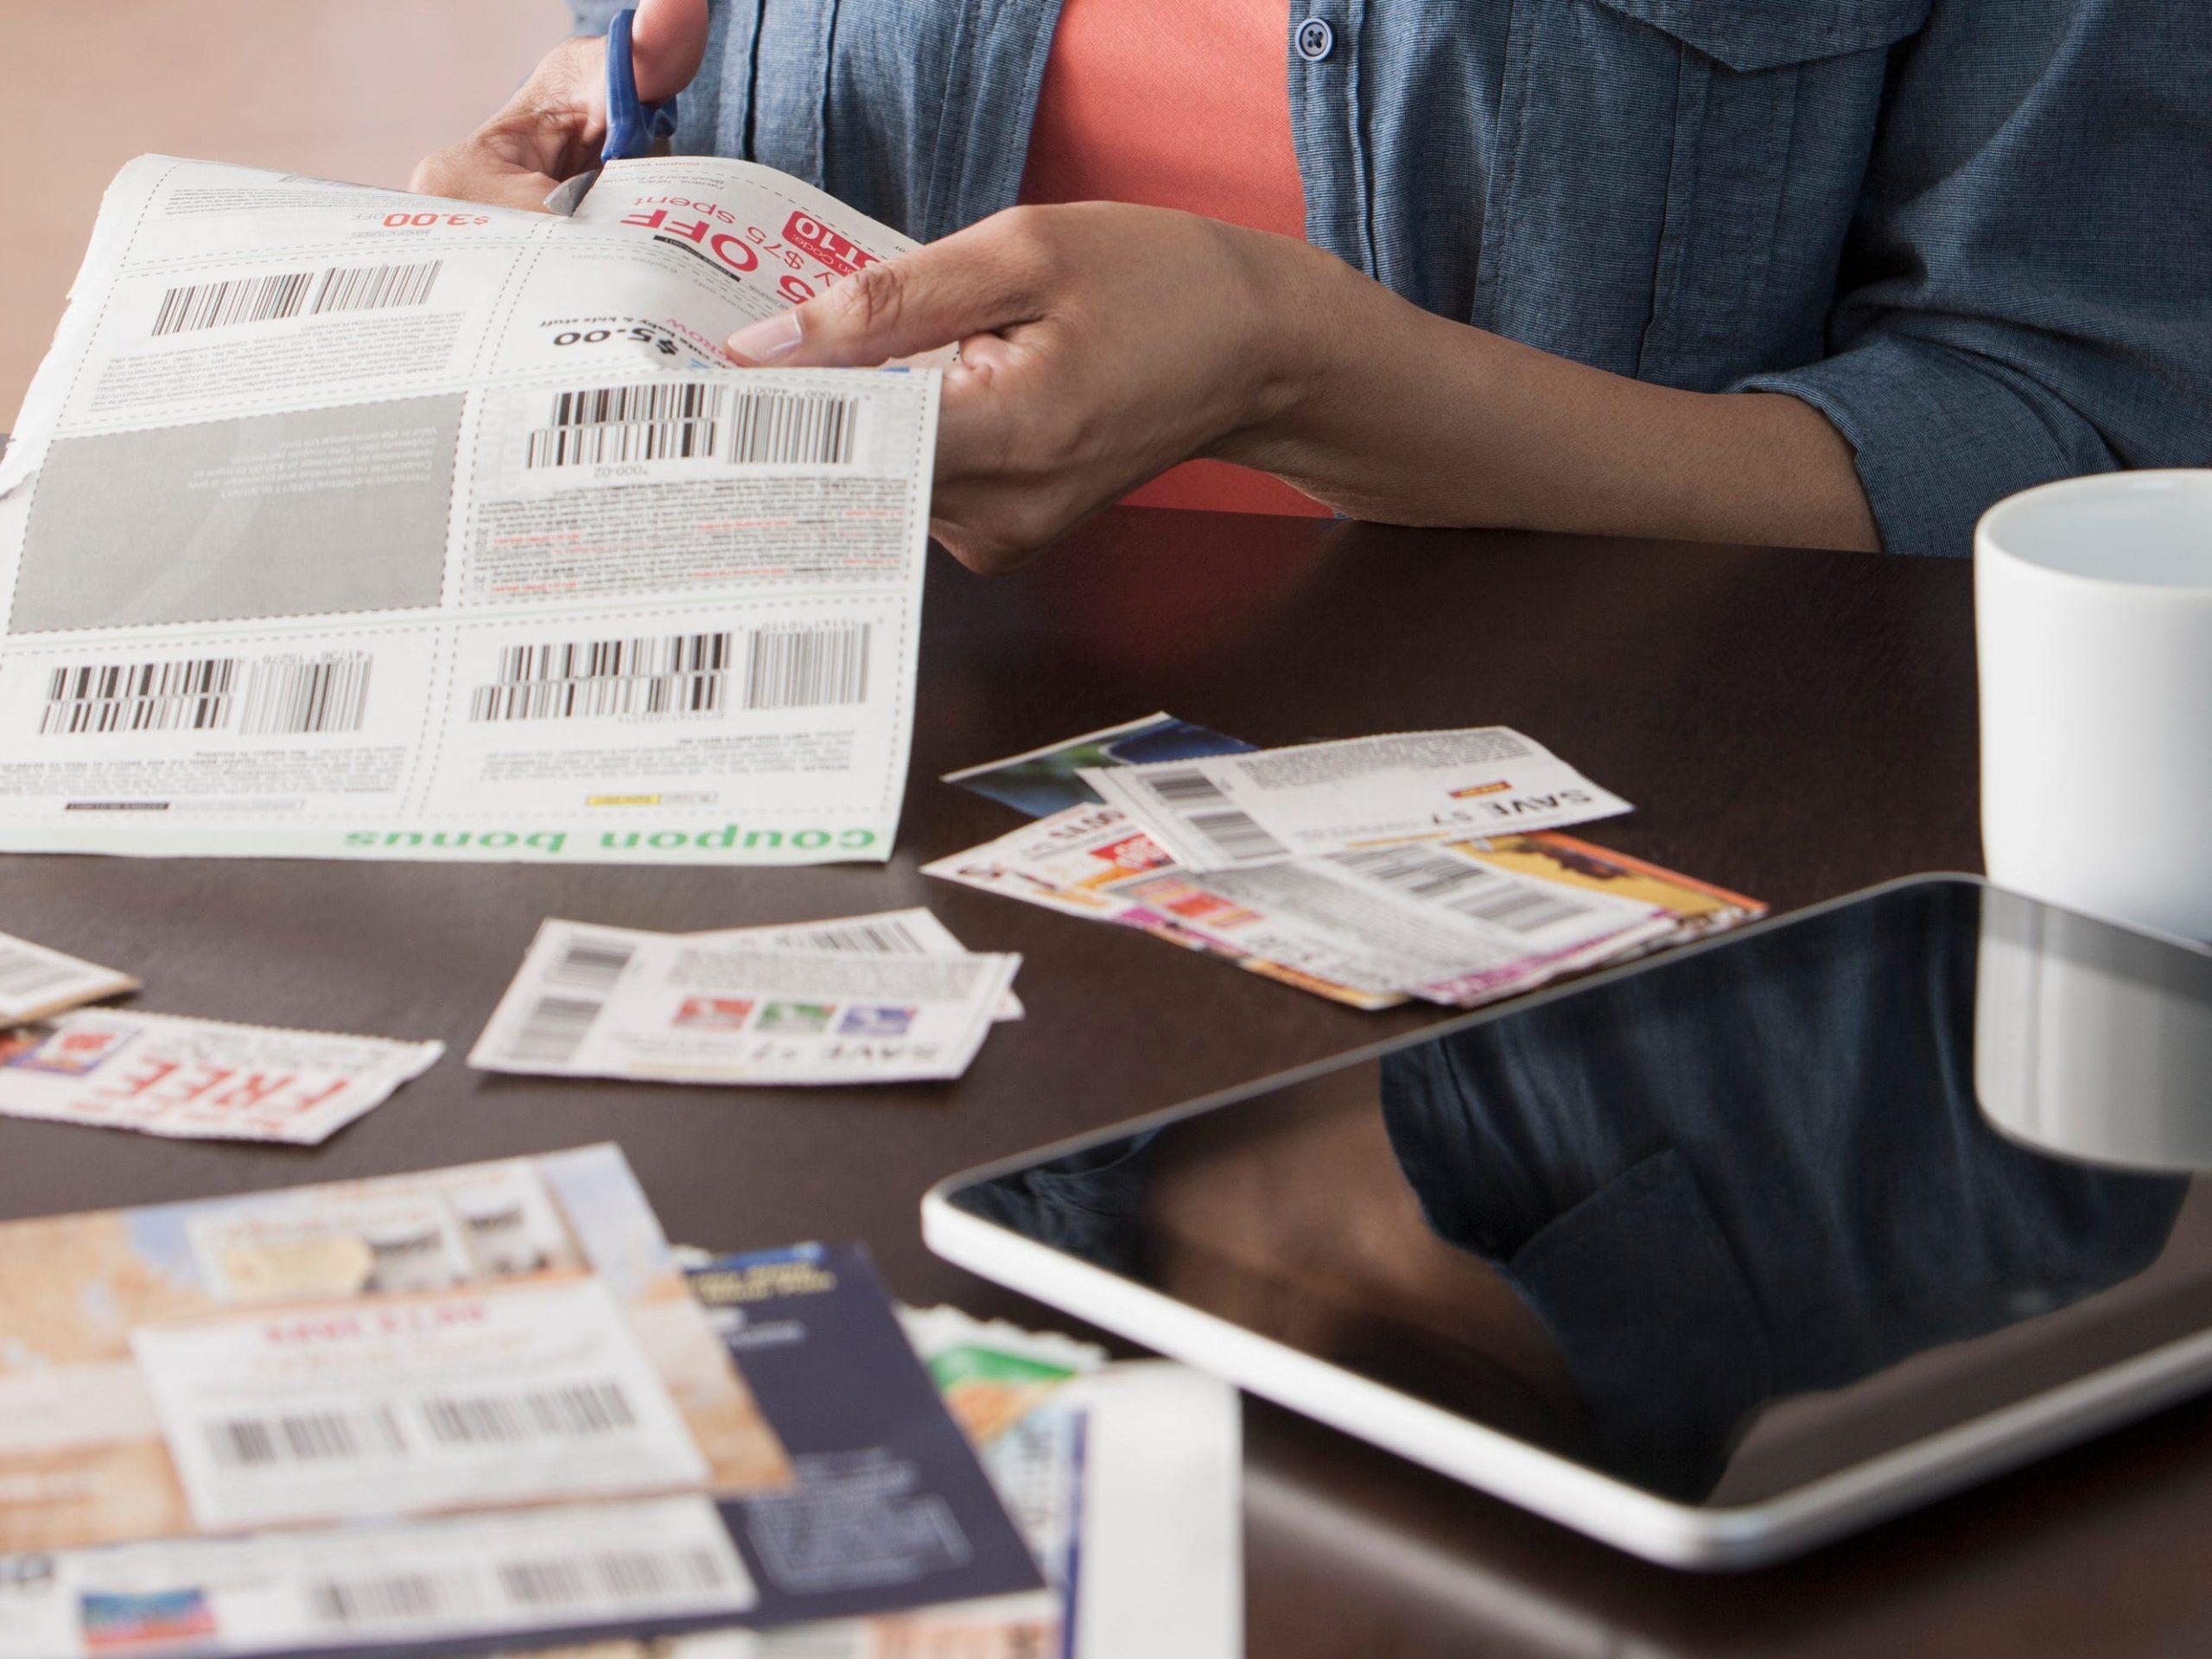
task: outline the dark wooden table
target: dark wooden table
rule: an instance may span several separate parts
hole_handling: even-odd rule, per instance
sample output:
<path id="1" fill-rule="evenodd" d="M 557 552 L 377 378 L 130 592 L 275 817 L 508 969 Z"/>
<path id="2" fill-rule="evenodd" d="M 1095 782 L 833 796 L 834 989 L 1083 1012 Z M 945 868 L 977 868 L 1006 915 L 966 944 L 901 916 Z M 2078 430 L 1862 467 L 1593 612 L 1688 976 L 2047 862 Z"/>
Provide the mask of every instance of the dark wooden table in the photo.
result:
<path id="1" fill-rule="evenodd" d="M 919 863 L 998 835 L 1017 820 L 936 774 L 1162 709 L 1263 744 L 1500 721 L 1523 729 L 1638 805 L 1596 839 L 1792 907 L 1911 871 L 1978 866 L 1970 573 L 1965 563 L 1128 511 L 1108 516 L 1028 573 L 986 583 L 936 555 L 929 590 L 913 779 L 891 865 L 787 871 L 0 859 L 0 928 L 139 973 L 148 1009 L 446 1040 L 440 1065 L 320 1150 L 230 1147 L 0 1120 L 0 1217 L 111 1206 L 407 1169 L 611 1139 L 621 1142 L 674 1237 L 721 1249 L 858 1235 L 871 1243 L 895 1293 L 1050 1325 L 1067 1322 L 936 1261 L 919 1244 L 916 1202 L 929 1183 L 959 1168 L 1338 1052 L 1431 1017 L 1417 1010 L 1363 1016 L 1152 941 L 920 878 Z M 1248 1407 L 1249 1620 L 1254 1656 L 1535 1655 L 2197 1653 L 2212 1648 L 2212 1418 L 2189 1406 L 1794 1565 L 1748 1577 L 1701 1580 L 1647 1567 L 1271 1408 Z M 711 1090 L 484 1077 L 461 1059 L 545 915 L 672 930 L 741 925 L 927 903 L 972 947 L 1023 951 L 1027 1020 L 999 1028 L 961 1084 L 845 1091 Z"/>

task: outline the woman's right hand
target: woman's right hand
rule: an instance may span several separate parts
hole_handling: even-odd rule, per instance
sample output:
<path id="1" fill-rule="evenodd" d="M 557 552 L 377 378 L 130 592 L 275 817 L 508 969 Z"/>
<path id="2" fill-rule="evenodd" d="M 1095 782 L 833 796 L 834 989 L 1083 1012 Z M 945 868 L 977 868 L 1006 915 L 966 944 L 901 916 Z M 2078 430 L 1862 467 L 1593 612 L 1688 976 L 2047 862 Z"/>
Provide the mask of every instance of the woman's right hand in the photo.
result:
<path id="1" fill-rule="evenodd" d="M 418 193 L 528 209 L 541 209 L 545 196 L 568 177 L 597 165 L 606 129 L 604 37 L 571 37 L 549 53 L 511 100 L 471 136 L 427 157 L 416 168 L 408 188 Z M 708 0 L 638 0 L 632 37 L 632 56 L 639 98 L 649 104 L 676 95 L 690 84 L 703 57 L 709 30 Z"/>

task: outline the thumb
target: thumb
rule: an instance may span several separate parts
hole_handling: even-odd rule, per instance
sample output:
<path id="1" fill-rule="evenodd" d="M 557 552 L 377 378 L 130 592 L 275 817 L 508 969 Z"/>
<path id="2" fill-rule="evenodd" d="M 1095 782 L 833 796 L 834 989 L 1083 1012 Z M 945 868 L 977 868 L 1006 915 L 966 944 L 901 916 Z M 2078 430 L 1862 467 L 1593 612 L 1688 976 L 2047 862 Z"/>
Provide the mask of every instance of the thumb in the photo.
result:
<path id="1" fill-rule="evenodd" d="M 988 222 L 887 262 L 870 264 L 811 301 L 749 324 L 732 336 L 727 346 L 731 355 L 756 366 L 868 366 L 915 355 L 1034 318 L 1033 283 L 1019 260 L 1007 257 Z"/>
<path id="2" fill-rule="evenodd" d="M 696 75 L 706 49 L 709 26 L 708 0 L 639 0 L 632 24 L 632 63 L 640 100 L 656 104 L 681 92 Z"/>

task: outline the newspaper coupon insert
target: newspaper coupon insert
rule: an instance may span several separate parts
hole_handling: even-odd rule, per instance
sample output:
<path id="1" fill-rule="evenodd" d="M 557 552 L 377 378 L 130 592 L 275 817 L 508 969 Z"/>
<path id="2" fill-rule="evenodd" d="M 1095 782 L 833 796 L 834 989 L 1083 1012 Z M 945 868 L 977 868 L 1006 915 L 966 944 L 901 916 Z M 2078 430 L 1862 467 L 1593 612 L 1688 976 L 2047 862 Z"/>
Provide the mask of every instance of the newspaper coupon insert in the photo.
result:
<path id="1" fill-rule="evenodd" d="M 660 158 L 613 164 L 573 219 L 152 156 L 128 164 L 109 189 L 67 312 L 0 464 L 0 851 L 747 864 L 885 859 L 891 851 L 907 766 L 938 381 L 936 370 L 758 372 L 733 368 L 718 342 L 911 243 L 796 180 L 741 161 Z"/>
<path id="2" fill-rule="evenodd" d="M 1106 802 L 1122 807 L 1185 868 L 1206 871 L 1241 868 L 1408 840 L 1456 840 L 1560 827 L 1633 810 L 1629 803 L 1592 782 L 1550 752 L 1509 728 L 1394 734 L 1136 766 L 1081 769 L 1080 775 Z"/>

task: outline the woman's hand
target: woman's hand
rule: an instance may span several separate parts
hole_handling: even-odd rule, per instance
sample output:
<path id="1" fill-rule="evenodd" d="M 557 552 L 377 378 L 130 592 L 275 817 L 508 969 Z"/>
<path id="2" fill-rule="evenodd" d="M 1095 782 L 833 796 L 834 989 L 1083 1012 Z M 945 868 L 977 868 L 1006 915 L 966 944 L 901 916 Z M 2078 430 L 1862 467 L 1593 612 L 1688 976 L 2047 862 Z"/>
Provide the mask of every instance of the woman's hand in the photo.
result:
<path id="1" fill-rule="evenodd" d="M 1109 202 L 1014 208 L 899 259 L 868 266 L 810 302 L 748 326 L 728 343 L 733 355 L 758 366 L 866 365 L 959 343 L 961 361 L 945 372 L 931 529 L 963 563 L 985 573 L 1009 569 L 1147 479 L 1195 454 L 1244 460 L 1253 435 L 1268 426 L 1295 393 L 1287 372 L 1303 279 L 1324 257 L 1294 241 L 1179 212 Z"/>
<path id="2" fill-rule="evenodd" d="M 1306 244 L 1165 209 L 1090 203 L 1016 208 L 850 278 L 801 307 L 748 326 L 728 342 L 732 355 L 755 365 L 865 365 L 960 343 L 944 385 L 932 530 L 965 564 L 988 573 L 1014 568 L 1096 510 L 1178 461 L 1201 455 L 1258 467 L 1349 515 L 1395 524 L 1521 528 L 1745 543 L 1874 548 L 1879 543 L 1848 444 L 1817 410 L 1786 394 L 1686 392 L 1610 373 L 1428 313 Z"/>
<path id="3" fill-rule="evenodd" d="M 415 169 L 408 188 L 418 193 L 533 210 L 541 208 L 546 195 L 565 179 L 596 165 L 606 133 L 604 37 L 575 37 L 550 51 L 510 102 L 473 135 L 425 158 Z M 681 92 L 696 73 L 705 50 L 709 24 L 707 0 L 639 0 L 632 35 L 632 61 L 641 101 L 656 104 Z"/>

